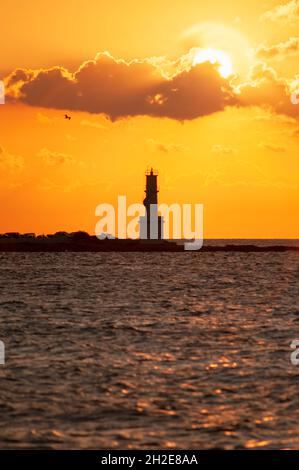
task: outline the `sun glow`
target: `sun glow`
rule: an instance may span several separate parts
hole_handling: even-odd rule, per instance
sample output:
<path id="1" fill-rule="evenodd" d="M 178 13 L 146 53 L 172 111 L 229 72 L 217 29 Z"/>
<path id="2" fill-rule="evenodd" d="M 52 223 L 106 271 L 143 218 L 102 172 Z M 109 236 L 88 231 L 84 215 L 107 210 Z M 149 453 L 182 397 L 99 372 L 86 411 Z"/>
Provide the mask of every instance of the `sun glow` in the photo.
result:
<path id="1" fill-rule="evenodd" d="M 193 61 L 193 65 L 202 64 L 200 63 L 208 62 L 219 65 L 218 70 L 220 74 L 223 78 L 228 78 L 233 72 L 233 67 L 232 62 L 228 54 L 221 50 L 215 49 L 196 49 L 194 55 Z"/>

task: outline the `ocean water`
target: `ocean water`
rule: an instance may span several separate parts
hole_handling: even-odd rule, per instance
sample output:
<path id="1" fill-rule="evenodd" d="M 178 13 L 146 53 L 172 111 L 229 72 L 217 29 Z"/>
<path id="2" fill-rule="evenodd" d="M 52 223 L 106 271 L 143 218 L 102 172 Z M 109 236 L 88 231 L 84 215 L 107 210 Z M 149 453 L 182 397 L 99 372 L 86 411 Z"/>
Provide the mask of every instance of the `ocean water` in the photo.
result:
<path id="1" fill-rule="evenodd" d="M 277 253 L 190 253 L 0 253 L 0 339 L 6 343 L 6 365 L 0 367 L 0 448 L 71 449 L 216 449 L 299 449 L 299 368 L 290 363 L 290 343 L 299 337 L 299 252 Z"/>

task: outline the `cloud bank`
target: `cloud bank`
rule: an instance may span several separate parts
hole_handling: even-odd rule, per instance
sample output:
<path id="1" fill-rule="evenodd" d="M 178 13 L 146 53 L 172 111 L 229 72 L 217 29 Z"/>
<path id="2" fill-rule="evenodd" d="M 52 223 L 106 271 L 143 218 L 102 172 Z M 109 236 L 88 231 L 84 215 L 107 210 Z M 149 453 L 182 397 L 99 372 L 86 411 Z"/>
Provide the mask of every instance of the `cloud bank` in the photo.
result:
<path id="1" fill-rule="evenodd" d="M 262 63 L 253 68 L 250 82 L 237 86 L 233 84 L 232 77 L 225 79 L 217 72 L 218 64 L 204 63 L 193 65 L 188 54 L 171 63 L 162 58 L 126 61 L 112 57 L 109 53 L 99 53 L 94 60 L 84 62 L 76 72 L 72 73 L 62 67 L 53 67 L 48 69 L 34 70 L 17 69 L 5 79 L 8 99 L 39 107 L 77 111 L 106 115 L 113 121 L 120 118 L 139 116 L 164 117 L 181 121 L 194 119 L 221 111 L 230 106 L 247 106 L 256 105 L 270 107 L 275 112 L 295 117 L 299 117 L 299 106 L 292 105 L 290 99 L 290 84 L 277 77 L 274 70 Z"/>

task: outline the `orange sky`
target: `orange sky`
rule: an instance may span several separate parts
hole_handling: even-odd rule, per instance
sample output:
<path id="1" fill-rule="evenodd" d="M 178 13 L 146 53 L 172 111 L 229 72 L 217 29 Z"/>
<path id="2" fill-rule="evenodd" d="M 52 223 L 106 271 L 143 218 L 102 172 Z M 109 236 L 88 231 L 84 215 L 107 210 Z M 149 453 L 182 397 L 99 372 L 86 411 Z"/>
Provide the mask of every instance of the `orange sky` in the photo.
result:
<path id="1" fill-rule="evenodd" d="M 207 3 L 190 0 L 136 1 L 39 1 L 1 2 L 1 16 L 6 19 L 2 31 L 0 76 L 6 83 L 6 105 L 0 105 L 0 195 L 2 203 L 0 232 L 14 231 L 39 233 L 81 229 L 93 233 L 96 222 L 95 207 L 102 202 L 115 203 L 118 195 L 127 195 L 128 203 L 143 201 L 144 170 L 151 165 L 159 170 L 160 203 L 203 203 L 205 207 L 204 237 L 261 238 L 299 238 L 298 208 L 299 196 L 299 162 L 298 158 L 299 106 L 291 105 L 290 94 L 298 88 L 299 40 L 296 35 L 299 24 L 299 2 L 293 1 L 280 5 L 279 1 L 227 2 L 213 0 Z M 64 120 L 64 111 L 72 116 L 71 121 Z M 215 64 L 215 53 L 224 63 Z"/>

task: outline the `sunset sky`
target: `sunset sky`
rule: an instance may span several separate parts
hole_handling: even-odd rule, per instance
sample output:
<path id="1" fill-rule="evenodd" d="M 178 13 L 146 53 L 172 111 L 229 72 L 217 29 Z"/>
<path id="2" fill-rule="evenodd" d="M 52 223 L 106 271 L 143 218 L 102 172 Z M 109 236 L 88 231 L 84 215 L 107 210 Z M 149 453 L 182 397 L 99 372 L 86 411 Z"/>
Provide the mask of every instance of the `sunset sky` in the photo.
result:
<path id="1" fill-rule="evenodd" d="M 96 222 L 95 209 L 99 203 L 116 203 L 117 195 L 127 195 L 128 203 L 143 202 L 145 168 L 152 166 L 159 171 L 160 203 L 204 203 L 204 234 L 206 238 L 299 238 L 298 204 L 299 200 L 299 106 L 291 103 L 291 94 L 299 90 L 299 1 L 255 0 L 250 1 L 148 0 L 87 0 L 32 0 L 11 2 L 4 0 L 1 4 L 1 48 L 0 77 L 5 83 L 6 103 L 0 106 L 0 189 L 1 207 L 0 232 L 14 231 L 44 233 L 83 230 L 93 233 Z M 65 112 L 73 118 L 69 121 L 64 119 Z"/>

